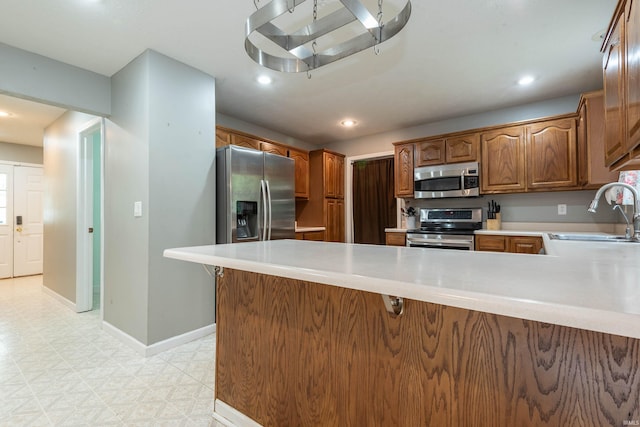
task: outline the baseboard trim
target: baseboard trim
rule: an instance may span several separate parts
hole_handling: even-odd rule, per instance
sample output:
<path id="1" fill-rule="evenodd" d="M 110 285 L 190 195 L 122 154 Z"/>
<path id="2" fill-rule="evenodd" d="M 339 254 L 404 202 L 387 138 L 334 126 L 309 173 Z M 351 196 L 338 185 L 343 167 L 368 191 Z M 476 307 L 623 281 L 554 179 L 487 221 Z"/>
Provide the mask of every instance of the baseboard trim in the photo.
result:
<path id="1" fill-rule="evenodd" d="M 142 356 L 146 356 L 146 346 L 135 338 L 126 333 L 118 328 L 103 320 L 102 323 L 102 329 L 124 344 L 133 349 L 137 353 Z"/>
<path id="2" fill-rule="evenodd" d="M 214 403 L 214 411 L 213 418 L 227 427 L 261 427 L 263 426 L 247 416 L 219 399 L 216 399 Z"/>
<path id="3" fill-rule="evenodd" d="M 144 357 L 150 357 L 181 345 L 214 333 L 217 329 L 215 324 L 210 325 L 176 336 L 170 338 L 148 346 L 111 324 L 103 320 L 102 325 L 104 330 L 117 339 L 134 350 L 140 355 Z"/>
<path id="4" fill-rule="evenodd" d="M 65 306 L 75 312 L 78 313 L 77 307 L 75 303 L 69 300 L 51 289 L 43 285 L 42 284 L 42 288 L 43 292 L 52 297 Z"/>
<path id="5" fill-rule="evenodd" d="M 206 336 L 216 332 L 216 324 L 212 324 L 201 328 L 176 336 L 170 338 L 151 345 L 146 347 L 146 357 L 152 356 L 170 349 L 187 343 Z"/>

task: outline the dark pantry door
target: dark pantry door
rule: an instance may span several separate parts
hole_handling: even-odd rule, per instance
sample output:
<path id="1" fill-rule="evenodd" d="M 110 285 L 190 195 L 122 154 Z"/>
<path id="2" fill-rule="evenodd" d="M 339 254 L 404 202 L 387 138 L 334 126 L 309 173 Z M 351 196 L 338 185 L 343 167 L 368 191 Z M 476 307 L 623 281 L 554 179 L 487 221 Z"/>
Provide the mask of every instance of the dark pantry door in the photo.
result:
<path id="1" fill-rule="evenodd" d="M 396 200 L 394 196 L 394 165 L 393 158 L 383 159 L 356 161 L 353 165 L 353 209 L 354 243 L 385 244 L 385 228 L 396 227 Z"/>

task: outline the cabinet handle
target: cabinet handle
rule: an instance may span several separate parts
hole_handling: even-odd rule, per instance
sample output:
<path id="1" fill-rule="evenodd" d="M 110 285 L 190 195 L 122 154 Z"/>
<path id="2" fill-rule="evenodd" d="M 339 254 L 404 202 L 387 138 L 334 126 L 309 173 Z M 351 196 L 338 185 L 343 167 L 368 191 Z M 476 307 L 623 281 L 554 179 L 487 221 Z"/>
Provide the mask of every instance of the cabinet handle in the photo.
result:
<path id="1" fill-rule="evenodd" d="M 402 297 L 398 297 L 387 295 L 381 295 L 384 304 L 386 309 L 390 314 L 394 318 L 403 314 L 404 306 L 404 302 Z"/>

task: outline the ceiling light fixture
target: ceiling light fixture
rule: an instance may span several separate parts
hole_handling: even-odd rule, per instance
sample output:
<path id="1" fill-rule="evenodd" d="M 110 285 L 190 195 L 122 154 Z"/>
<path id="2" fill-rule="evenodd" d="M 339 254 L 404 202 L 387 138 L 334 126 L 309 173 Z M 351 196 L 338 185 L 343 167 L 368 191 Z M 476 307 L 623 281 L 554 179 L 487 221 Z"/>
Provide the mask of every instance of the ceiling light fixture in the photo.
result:
<path id="1" fill-rule="evenodd" d="M 0 111 L 0 117 L 9 117 L 10 114 L 9 113 L 4 111 Z"/>
<path id="2" fill-rule="evenodd" d="M 526 86 L 531 84 L 535 80 L 534 77 L 530 76 L 524 76 L 518 80 L 518 84 L 522 86 Z"/>
<path id="3" fill-rule="evenodd" d="M 373 15 L 361 0 L 340 0 L 341 6 L 336 10 L 322 17 L 318 17 L 318 3 L 324 0 L 313 0 L 312 16 L 307 20 L 308 24 L 301 27 L 291 24 L 296 30 L 288 32 L 277 26 L 273 21 L 288 12 L 292 19 L 300 20 L 301 13 L 296 14 L 296 10 L 304 12 L 303 7 L 297 7 L 307 0 L 272 0 L 262 7 L 257 6 L 260 0 L 253 0 L 256 10 L 246 21 L 245 30 L 245 50 L 253 60 L 264 67 L 283 72 L 307 72 L 372 47 L 378 54 L 377 45 L 393 37 L 404 28 L 411 14 L 411 1 L 407 0 L 405 5 L 398 14 L 386 22 L 383 21 L 383 0 L 378 0 L 378 11 Z M 358 34 L 342 42 L 335 31 L 353 22 L 360 23 Z M 276 53 L 269 53 L 255 43 L 268 46 Z M 283 19 L 278 19 L 279 25 Z M 344 38 L 344 32 L 340 35 Z"/>
<path id="4" fill-rule="evenodd" d="M 272 83 L 272 81 L 271 77 L 264 75 L 262 75 L 258 77 L 257 81 L 262 85 L 268 85 Z"/>
<path id="5" fill-rule="evenodd" d="M 356 125 L 358 123 L 354 120 L 350 119 L 346 119 L 342 121 L 341 120 L 341 125 L 345 127 L 352 127 Z"/>

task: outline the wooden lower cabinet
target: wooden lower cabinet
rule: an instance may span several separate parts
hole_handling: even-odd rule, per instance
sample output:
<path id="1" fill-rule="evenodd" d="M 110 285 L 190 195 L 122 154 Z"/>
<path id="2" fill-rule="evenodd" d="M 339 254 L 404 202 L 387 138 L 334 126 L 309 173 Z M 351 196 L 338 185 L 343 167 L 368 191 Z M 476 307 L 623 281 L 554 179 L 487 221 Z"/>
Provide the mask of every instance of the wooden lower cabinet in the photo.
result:
<path id="1" fill-rule="evenodd" d="M 619 426 L 640 418 L 640 340 L 568 327 L 405 299 L 403 315 L 394 318 L 388 314 L 380 294 L 225 268 L 224 275 L 217 280 L 216 404 L 222 402 L 264 426 L 321 426 L 325 427 L 380 426 L 414 427 L 419 426 L 448 426 L 535 427 L 580 425 L 584 427 Z"/>
<path id="2" fill-rule="evenodd" d="M 387 232 L 385 233 L 386 245 L 395 246 L 406 246 L 406 233 L 404 232 Z"/>
<path id="3" fill-rule="evenodd" d="M 478 234 L 475 237 L 475 250 L 478 251 L 504 252 L 530 254 L 539 254 L 543 246 L 542 238 L 537 236 L 514 236 L 500 235 Z"/>
<path id="4" fill-rule="evenodd" d="M 326 229 L 325 236 L 325 240 L 329 242 L 345 242 L 344 199 L 325 199 L 325 219 L 326 217 L 325 225 Z"/>
<path id="5" fill-rule="evenodd" d="M 296 240 L 303 240 L 320 241 L 324 241 L 325 239 L 325 231 L 312 231 L 308 232 L 296 232 L 295 237 L 296 235 Z"/>

